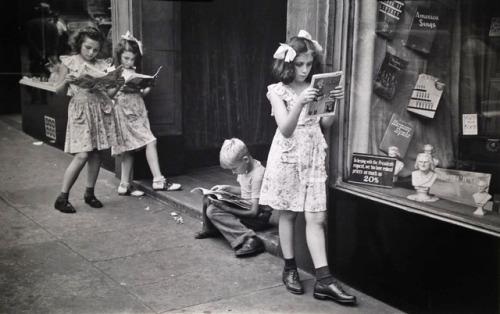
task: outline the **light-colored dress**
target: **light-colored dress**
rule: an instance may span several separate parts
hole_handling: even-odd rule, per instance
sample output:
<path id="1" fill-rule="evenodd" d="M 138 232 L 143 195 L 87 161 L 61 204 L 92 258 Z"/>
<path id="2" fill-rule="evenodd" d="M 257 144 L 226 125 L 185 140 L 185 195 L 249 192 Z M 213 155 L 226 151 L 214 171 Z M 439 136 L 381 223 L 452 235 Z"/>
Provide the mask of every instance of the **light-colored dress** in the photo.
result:
<path id="1" fill-rule="evenodd" d="M 289 138 L 284 137 L 278 128 L 273 139 L 268 158 L 259 203 L 263 205 L 268 205 L 277 210 L 288 210 L 296 212 L 306 211 L 311 212 L 326 211 L 326 181 L 327 177 L 325 165 L 327 145 L 319 124 L 320 118 L 305 119 L 306 107 L 304 107 L 300 115 L 296 129 Z M 289 87 L 282 83 L 269 85 L 267 96 L 270 100 L 270 94 L 275 93 L 285 102 L 288 112 L 296 105 L 297 94 Z"/>
<path id="2" fill-rule="evenodd" d="M 71 153 L 89 152 L 95 149 L 100 150 L 108 149 L 117 143 L 117 133 L 116 124 L 112 102 L 106 93 L 104 87 L 96 87 L 92 89 L 83 88 L 70 84 L 68 90 L 68 95 L 72 97 L 69 103 L 68 112 L 68 119 L 64 152 Z M 72 74 L 76 76 L 78 71 L 84 62 L 77 54 L 72 56 L 61 56 L 60 60 L 69 70 L 68 74 Z M 109 63 L 104 60 L 96 59 L 92 66 L 103 71 L 109 67 Z"/>
<path id="3" fill-rule="evenodd" d="M 120 136 L 122 140 L 121 145 L 113 146 L 112 149 L 112 155 L 118 155 L 125 151 L 134 151 L 143 148 L 148 144 L 156 140 L 156 139 L 151 130 L 146 107 L 139 91 L 119 91 L 115 97 L 115 110 L 118 123 L 118 128 Z M 125 69 L 122 75 L 126 78 L 129 73 L 126 72 L 131 70 Z"/>

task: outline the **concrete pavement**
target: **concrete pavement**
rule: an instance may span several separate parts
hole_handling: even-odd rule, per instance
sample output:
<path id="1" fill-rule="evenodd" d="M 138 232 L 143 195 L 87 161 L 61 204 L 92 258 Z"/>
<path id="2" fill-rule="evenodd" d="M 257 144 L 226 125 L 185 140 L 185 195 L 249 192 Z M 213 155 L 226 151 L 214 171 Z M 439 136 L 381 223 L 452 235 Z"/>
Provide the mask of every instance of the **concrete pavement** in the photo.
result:
<path id="1" fill-rule="evenodd" d="M 104 204 L 104 208 L 94 210 L 83 202 L 86 174 L 84 170 L 70 193 L 70 200 L 77 209 L 77 214 L 63 214 L 53 209 L 53 203 L 60 190 L 63 174 L 71 159 L 69 155 L 47 144 L 33 145 L 37 140 L 21 132 L 19 121 L 10 117 L 0 116 L 0 313 L 222 313 L 226 312 L 237 313 L 399 313 L 399 311 L 349 287 L 345 288 L 356 295 L 359 301 L 357 306 L 343 306 L 333 302 L 315 300 L 312 296 L 313 277 L 301 271 L 306 293 L 299 296 L 288 293 L 281 282 L 282 259 L 268 253 L 249 258 L 238 259 L 224 239 L 194 240 L 193 235 L 202 225 L 196 216 L 155 197 L 147 196 L 139 198 L 118 196 L 116 192 L 118 182 L 113 173 L 102 169 L 96 187 L 96 195 Z M 183 223 L 179 223 L 174 217 L 183 217 Z"/>

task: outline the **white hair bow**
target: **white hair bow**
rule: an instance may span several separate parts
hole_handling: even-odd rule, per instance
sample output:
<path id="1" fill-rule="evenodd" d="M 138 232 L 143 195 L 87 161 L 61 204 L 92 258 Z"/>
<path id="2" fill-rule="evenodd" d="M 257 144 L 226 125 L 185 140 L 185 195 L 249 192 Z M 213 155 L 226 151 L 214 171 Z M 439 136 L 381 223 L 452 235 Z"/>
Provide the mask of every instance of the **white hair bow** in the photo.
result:
<path id="1" fill-rule="evenodd" d="M 306 38 L 312 42 L 314 46 L 316 51 L 322 51 L 323 49 L 321 45 L 315 40 L 313 40 L 311 36 L 308 32 L 304 30 L 300 30 L 298 35 L 296 36 L 299 37 Z"/>
<path id="2" fill-rule="evenodd" d="M 293 61 L 296 55 L 296 51 L 290 46 L 287 44 L 280 43 L 280 46 L 276 51 L 273 56 L 274 58 L 278 59 L 282 59 L 285 61 L 283 62 L 288 62 Z"/>
<path id="3" fill-rule="evenodd" d="M 125 35 L 121 35 L 121 38 L 127 40 L 131 41 L 135 41 L 137 44 L 138 45 L 140 54 L 143 55 L 143 46 L 141 42 L 130 34 L 130 31 L 127 31 Z"/>

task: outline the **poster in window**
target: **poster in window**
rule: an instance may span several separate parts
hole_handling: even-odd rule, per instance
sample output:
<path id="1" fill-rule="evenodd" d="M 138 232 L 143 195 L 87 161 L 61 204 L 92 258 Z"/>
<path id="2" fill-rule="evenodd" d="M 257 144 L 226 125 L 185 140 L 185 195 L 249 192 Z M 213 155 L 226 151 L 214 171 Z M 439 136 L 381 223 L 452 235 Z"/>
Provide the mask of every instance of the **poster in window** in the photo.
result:
<path id="1" fill-rule="evenodd" d="M 401 72 L 407 68 L 408 62 L 401 58 L 388 51 L 387 51 L 384 59 L 378 71 L 374 81 L 373 91 L 379 96 L 387 100 L 391 100 L 394 96 L 396 92 L 399 80 L 401 76 Z"/>
<path id="2" fill-rule="evenodd" d="M 403 1 L 385 0 L 379 0 L 378 3 L 378 7 L 376 29 L 376 34 L 391 41 L 394 37 L 395 33 L 398 23 L 403 15 L 404 3 Z"/>
<path id="3" fill-rule="evenodd" d="M 405 156 L 410 143 L 414 133 L 415 125 L 410 121 L 403 118 L 399 114 L 394 113 L 391 117 L 390 121 L 387 127 L 379 147 L 379 149 L 388 154 L 389 152 L 389 147 L 394 146 L 398 147 L 402 159 Z"/>
<path id="4" fill-rule="evenodd" d="M 436 6 L 428 8 L 427 7 L 417 6 L 413 19 L 409 28 L 406 40 L 404 41 L 404 45 L 413 50 L 425 54 L 429 54 L 437 31 L 439 27 L 440 17 Z"/>

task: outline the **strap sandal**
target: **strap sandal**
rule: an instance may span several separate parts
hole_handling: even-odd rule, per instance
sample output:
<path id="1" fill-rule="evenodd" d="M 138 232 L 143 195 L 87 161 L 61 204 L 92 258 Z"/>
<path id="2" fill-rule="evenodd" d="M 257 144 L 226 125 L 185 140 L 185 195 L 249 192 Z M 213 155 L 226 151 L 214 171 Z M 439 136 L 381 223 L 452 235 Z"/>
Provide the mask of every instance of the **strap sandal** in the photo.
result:
<path id="1" fill-rule="evenodd" d="M 177 191 L 182 189 L 182 185 L 177 183 L 171 183 L 167 181 L 167 180 L 163 178 L 163 180 L 159 181 L 153 181 L 153 188 L 154 190 L 173 191 Z"/>
<path id="2" fill-rule="evenodd" d="M 126 185 L 120 184 L 120 185 L 118 188 L 118 194 L 124 196 L 142 197 L 145 193 L 142 191 L 136 189 L 132 186 L 130 185 Z"/>
<path id="3" fill-rule="evenodd" d="M 55 203 L 54 206 L 56 210 L 58 210 L 63 213 L 67 213 L 69 214 L 76 213 L 76 211 L 72 204 L 66 199 L 62 198 L 58 198 Z"/>
<path id="4" fill-rule="evenodd" d="M 85 203 L 86 203 L 90 206 L 94 208 L 102 208 L 103 206 L 102 202 L 99 201 L 95 196 L 96 195 L 84 194 L 84 199 Z"/>

